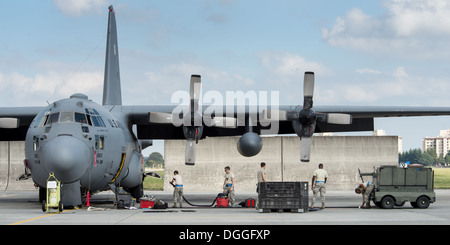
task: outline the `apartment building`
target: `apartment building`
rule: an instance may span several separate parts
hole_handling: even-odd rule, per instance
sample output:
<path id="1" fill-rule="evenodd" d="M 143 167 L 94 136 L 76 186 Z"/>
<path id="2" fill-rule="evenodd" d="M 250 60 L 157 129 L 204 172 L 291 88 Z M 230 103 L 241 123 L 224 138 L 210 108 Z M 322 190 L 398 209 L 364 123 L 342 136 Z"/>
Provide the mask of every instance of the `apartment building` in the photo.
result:
<path id="1" fill-rule="evenodd" d="M 438 156 L 445 156 L 450 149 L 450 129 L 446 129 L 448 130 L 440 130 L 440 135 L 437 137 L 427 137 L 422 139 L 422 149 L 425 153 L 428 149 L 435 149 Z"/>

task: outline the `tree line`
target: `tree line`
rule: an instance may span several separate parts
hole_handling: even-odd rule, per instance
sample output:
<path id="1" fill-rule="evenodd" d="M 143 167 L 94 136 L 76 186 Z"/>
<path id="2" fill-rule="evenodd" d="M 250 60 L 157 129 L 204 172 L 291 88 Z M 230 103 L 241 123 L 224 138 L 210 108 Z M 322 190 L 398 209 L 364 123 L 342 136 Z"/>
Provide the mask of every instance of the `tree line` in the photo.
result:
<path id="1" fill-rule="evenodd" d="M 411 149 L 402 153 L 399 153 L 399 163 L 403 163 L 408 161 L 412 164 L 416 163 L 421 164 L 428 166 L 434 166 L 440 164 L 450 164 L 450 156 L 448 152 L 444 157 L 442 153 L 438 156 L 435 149 L 428 149 L 428 150 L 424 152 L 421 149 L 417 148 L 415 149 Z"/>
<path id="2" fill-rule="evenodd" d="M 144 159 L 145 165 L 146 167 L 157 168 L 164 168 L 165 166 L 164 162 L 164 158 L 161 153 L 157 152 L 154 152 Z"/>

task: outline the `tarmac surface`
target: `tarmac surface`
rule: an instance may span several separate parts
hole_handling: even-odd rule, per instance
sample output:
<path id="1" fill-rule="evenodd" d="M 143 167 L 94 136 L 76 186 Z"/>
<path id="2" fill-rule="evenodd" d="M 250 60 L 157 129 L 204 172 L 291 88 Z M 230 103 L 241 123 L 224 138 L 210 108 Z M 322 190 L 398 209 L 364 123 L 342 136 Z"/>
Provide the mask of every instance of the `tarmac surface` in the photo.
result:
<path id="1" fill-rule="evenodd" d="M 141 209 L 137 203 L 133 209 L 117 209 L 114 205 L 115 195 L 111 192 L 103 192 L 90 197 L 90 208 L 84 206 L 78 209 L 68 209 L 58 214 L 55 209 L 49 214 L 42 211 L 42 205 L 38 201 L 38 190 L 34 191 L 6 191 L 0 192 L 0 225 L 159 225 L 230 225 L 234 226 L 245 225 L 450 225 L 450 190 L 436 190 L 436 202 L 431 204 L 428 209 L 420 209 L 412 208 L 408 202 L 402 207 L 397 207 L 388 210 L 375 207 L 372 202 L 373 209 L 358 209 L 362 201 L 362 197 L 351 191 L 328 191 L 326 195 L 326 208 L 302 213 L 279 212 L 261 213 L 254 208 L 241 208 L 193 207 L 184 202 L 183 208 L 172 208 L 172 193 L 159 191 L 145 191 L 146 195 L 152 196 L 169 204 L 169 209 Z M 186 198 L 191 204 L 210 205 L 218 193 L 197 193 L 191 194 L 185 193 Z M 236 204 L 250 197 L 257 198 L 257 193 L 236 193 Z M 309 198 L 313 194 L 310 190 Z M 320 206 L 320 201 L 315 203 Z"/>

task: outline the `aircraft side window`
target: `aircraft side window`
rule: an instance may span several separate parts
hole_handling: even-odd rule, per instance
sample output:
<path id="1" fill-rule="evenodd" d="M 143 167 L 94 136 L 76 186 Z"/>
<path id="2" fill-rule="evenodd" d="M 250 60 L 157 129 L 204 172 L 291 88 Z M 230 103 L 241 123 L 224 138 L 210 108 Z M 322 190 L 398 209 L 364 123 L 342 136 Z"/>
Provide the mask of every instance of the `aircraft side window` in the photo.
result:
<path id="1" fill-rule="evenodd" d="M 88 113 L 86 116 L 87 118 L 88 124 L 91 126 L 93 126 L 92 122 L 91 117 Z"/>
<path id="2" fill-rule="evenodd" d="M 121 121 L 116 121 L 114 122 L 118 125 L 116 126 L 123 129 L 123 127 L 121 123 L 119 122 Z"/>
<path id="3" fill-rule="evenodd" d="M 73 122 L 74 120 L 74 113 L 72 112 L 62 112 L 61 111 L 60 116 L 59 122 Z"/>
<path id="4" fill-rule="evenodd" d="M 94 125 L 94 126 L 99 127 L 100 127 L 100 125 L 99 121 L 98 121 L 96 116 L 91 116 L 92 121 Z"/>
<path id="5" fill-rule="evenodd" d="M 45 120 L 44 121 L 45 117 L 49 114 L 49 111 L 45 111 L 45 112 L 40 113 L 36 119 L 36 121 L 34 121 L 35 125 L 34 123 L 34 127 L 41 126 L 43 126 L 43 124 Z"/>
<path id="6" fill-rule="evenodd" d="M 46 124 L 50 113 L 48 110 L 47 113 L 46 111 L 42 117 L 41 117 L 37 126 L 42 126 Z"/>
<path id="7" fill-rule="evenodd" d="M 97 118 L 101 127 L 106 127 L 105 123 L 104 122 L 100 116 L 97 116 Z"/>
<path id="8" fill-rule="evenodd" d="M 87 122 L 86 115 L 83 113 L 81 113 L 75 112 L 75 122 L 87 124 Z"/>
<path id="9" fill-rule="evenodd" d="M 85 133 L 89 133 L 89 128 L 86 126 L 82 126 L 81 129 L 82 127 L 82 132 Z"/>
<path id="10" fill-rule="evenodd" d="M 95 135 L 95 149 L 98 150 L 103 150 L 104 148 L 104 136 L 102 135 Z"/>
<path id="11" fill-rule="evenodd" d="M 92 108 L 85 108 L 86 113 L 90 115 L 99 115 L 98 111 Z"/>
<path id="12" fill-rule="evenodd" d="M 33 136 L 33 149 L 34 151 L 38 151 L 39 149 L 39 137 L 35 136 Z"/>
<path id="13" fill-rule="evenodd" d="M 112 122 L 111 119 L 107 119 L 111 126 L 111 127 L 115 127 Z"/>
<path id="14" fill-rule="evenodd" d="M 49 125 L 53 123 L 58 122 L 59 116 L 59 112 L 54 113 L 50 114 L 50 115 L 45 125 Z"/>

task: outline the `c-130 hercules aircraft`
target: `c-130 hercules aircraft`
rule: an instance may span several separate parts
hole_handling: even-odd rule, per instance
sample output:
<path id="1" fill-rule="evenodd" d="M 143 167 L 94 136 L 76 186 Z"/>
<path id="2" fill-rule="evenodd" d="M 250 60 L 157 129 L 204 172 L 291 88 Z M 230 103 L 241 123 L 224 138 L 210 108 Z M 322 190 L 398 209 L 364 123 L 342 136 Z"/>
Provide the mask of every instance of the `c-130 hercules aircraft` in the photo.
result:
<path id="1" fill-rule="evenodd" d="M 208 137 L 241 135 L 237 147 L 242 156 L 253 156 L 259 153 L 262 147 L 262 141 L 259 135 L 276 123 L 278 127 L 277 134 L 297 134 L 301 139 L 300 161 L 309 162 L 312 134 L 316 132 L 373 131 L 373 118 L 381 117 L 450 115 L 450 107 L 373 107 L 351 106 L 329 106 L 313 107 L 314 72 L 306 72 L 304 78 L 304 106 L 262 106 L 238 108 L 231 106 L 232 113 L 224 117 L 219 112 L 226 112 L 230 107 L 206 107 L 199 104 L 201 77 L 197 75 L 191 75 L 190 96 L 189 106 L 122 106 L 115 10 L 110 5 L 109 10 L 103 97 L 102 105 L 97 104 L 83 94 L 73 94 L 70 98 L 57 101 L 45 107 L 0 107 L 0 141 L 25 141 L 25 175 L 32 177 L 33 181 L 40 189 L 40 202 L 45 198 L 47 179 L 51 171 L 62 184 L 63 195 L 62 200 L 65 207 L 82 205 L 82 194 L 112 189 L 116 194 L 120 186 L 138 200 L 143 194 L 143 180 L 146 175 L 143 169 L 142 149 L 150 145 L 152 139 L 186 139 L 186 165 L 194 165 L 196 144 L 203 138 Z M 132 129 L 135 124 L 137 131 L 137 136 Z"/>

